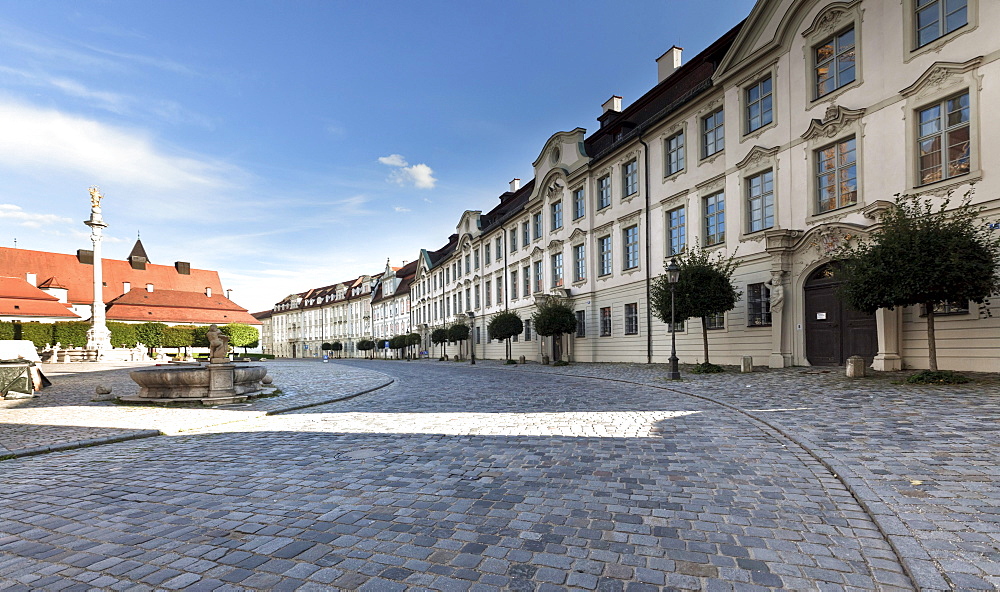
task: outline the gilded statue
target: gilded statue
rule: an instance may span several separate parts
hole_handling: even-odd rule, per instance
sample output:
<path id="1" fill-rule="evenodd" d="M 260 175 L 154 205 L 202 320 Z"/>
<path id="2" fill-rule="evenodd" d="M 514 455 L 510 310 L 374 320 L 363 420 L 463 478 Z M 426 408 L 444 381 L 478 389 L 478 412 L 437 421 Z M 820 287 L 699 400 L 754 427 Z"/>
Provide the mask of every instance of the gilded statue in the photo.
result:
<path id="1" fill-rule="evenodd" d="M 103 197 L 99 191 L 99 189 L 96 185 L 89 188 L 91 200 L 91 204 L 93 209 L 100 209 L 100 203 Z"/>

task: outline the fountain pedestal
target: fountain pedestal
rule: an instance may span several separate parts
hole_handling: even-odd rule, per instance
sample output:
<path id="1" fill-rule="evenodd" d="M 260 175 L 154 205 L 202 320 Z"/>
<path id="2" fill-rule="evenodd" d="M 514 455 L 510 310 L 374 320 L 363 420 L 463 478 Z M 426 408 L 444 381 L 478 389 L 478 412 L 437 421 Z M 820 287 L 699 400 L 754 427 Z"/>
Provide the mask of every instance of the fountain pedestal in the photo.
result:
<path id="1" fill-rule="evenodd" d="M 120 398 L 121 402 L 156 404 L 198 403 L 209 406 L 244 402 L 249 398 L 273 393 L 275 388 L 263 386 L 261 382 L 266 374 L 266 367 L 253 365 L 235 365 L 231 363 L 211 364 L 203 366 L 173 366 L 131 371 L 130 376 L 140 387 L 139 394 Z"/>

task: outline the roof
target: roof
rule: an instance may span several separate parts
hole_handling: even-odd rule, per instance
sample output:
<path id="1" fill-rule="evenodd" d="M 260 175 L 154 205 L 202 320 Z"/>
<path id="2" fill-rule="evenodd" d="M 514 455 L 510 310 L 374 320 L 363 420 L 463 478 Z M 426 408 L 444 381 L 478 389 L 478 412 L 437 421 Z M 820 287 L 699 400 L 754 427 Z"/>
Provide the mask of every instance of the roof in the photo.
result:
<path id="1" fill-rule="evenodd" d="M 40 278 L 58 278 L 59 282 L 68 289 L 67 301 L 74 304 L 91 304 L 93 300 L 93 268 L 91 264 L 81 263 L 77 256 L 73 255 L 0 247 L 0 276 L 24 277 L 28 273 L 33 273 Z M 143 288 L 148 284 L 153 284 L 156 290 L 175 290 L 191 292 L 204 292 L 207 287 L 214 292 L 222 293 L 222 286 L 217 272 L 191 268 L 189 274 L 182 273 L 173 266 L 147 264 L 144 269 L 133 269 L 129 262 L 104 258 L 102 268 L 104 286 L 103 301 L 109 302 L 124 293 L 124 282 Z"/>
<path id="2" fill-rule="evenodd" d="M 140 257 L 148 262 L 149 258 L 140 239 L 137 239 L 130 253 L 129 254 L 128 259 L 130 260 L 134 257 Z"/>
<path id="3" fill-rule="evenodd" d="M 253 313 L 250 314 L 255 318 L 261 321 L 271 318 L 273 311 L 271 310 L 262 311 Z"/>
<path id="4" fill-rule="evenodd" d="M 216 294 L 208 297 L 205 293 L 170 290 L 157 290 L 149 292 L 142 288 L 134 288 L 127 293 L 111 301 L 107 308 L 107 319 L 113 321 L 152 321 L 170 323 L 196 323 L 205 324 L 214 323 L 220 325 L 235 322 L 256 325 L 262 324 L 244 309 L 222 295 Z"/>
<path id="5" fill-rule="evenodd" d="M 66 304 L 60 303 L 57 298 L 28 283 L 25 279 L 14 277 L 0 277 L 0 316 L 43 317 L 50 318 L 55 317 L 70 320 L 80 320 L 79 316 L 71 311 Z"/>

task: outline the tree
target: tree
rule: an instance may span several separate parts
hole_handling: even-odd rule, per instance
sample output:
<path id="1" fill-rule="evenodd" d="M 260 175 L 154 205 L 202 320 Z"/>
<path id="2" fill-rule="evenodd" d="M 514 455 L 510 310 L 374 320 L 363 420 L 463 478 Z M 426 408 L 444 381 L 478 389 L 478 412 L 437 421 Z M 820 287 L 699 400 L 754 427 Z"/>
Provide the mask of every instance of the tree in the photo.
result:
<path id="1" fill-rule="evenodd" d="M 340 353 L 343 349 L 343 343 L 339 341 L 336 341 L 331 344 L 331 350 L 338 353 L 337 357 L 339 358 L 340 357 Z"/>
<path id="2" fill-rule="evenodd" d="M 110 332 L 110 339 L 112 347 L 117 348 L 134 348 L 137 343 L 135 325 L 118 322 L 107 322 L 107 326 Z"/>
<path id="3" fill-rule="evenodd" d="M 731 280 L 733 273 L 738 266 L 734 253 L 727 258 L 720 253 L 715 255 L 693 246 L 675 257 L 680 270 L 678 282 L 674 285 L 675 295 L 675 318 L 678 323 L 691 318 L 700 318 L 702 323 L 704 362 L 706 368 L 710 367 L 708 340 L 708 318 L 728 311 L 734 308 L 742 293 L 736 289 Z M 651 304 L 657 317 L 669 325 L 671 321 L 671 287 L 664 273 L 653 281 L 651 293 Z"/>
<path id="4" fill-rule="evenodd" d="M 922 305 L 926 314 L 929 367 L 932 372 L 938 371 L 934 325 L 936 305 L 947 302 L 981 302 L 1000 289 L 1000 237 L 985 224 L 981 217 L 984 208 L 971 206 L 971 190 L 963 198 L 960 206 L 948 212 L 951 195 L 936 208 L 932 199 L 909 195 L 897 195 L 894 205 L 882 215 L 879 226 L 867 240 L 861 240 L 853 247 L 847 245 L 840 252 L 845 280 L 840 293 L 847 304 L 862 312 L 873 313 L 880 308 L 893 309 L 898 306 Z"/>
<path id="5" fill-rule="evenodd" d="M 67 322 L 57 322 L 53 324 L 52 331 L 52 343 L 61 343 L 64 348 L 73 347 L 82 347 L 86 346 L 88 341 L 87 334 L 91 327 L 91 322 L 87 321 L 69 321 Z"/>
<path id="6" fill-rule="evenodd" d="M 509 311 L 504 311 L 496 313 L 492 316 L 488 324 L 487 329 L 488 334 L 491 339 L 506 340 L 506 346 L 505 351 L 507 360 L 510 360 L 511 354 L 511 349 L 510 338 L 523 332 L 523 322 L 515 312 Z"/>
<path id="7" fill-rule="evenodd" d="M 243 347 L 245 354 L 248 347 L 253 346 L 259 339 L 259 333 L 256 328 L 246 324 L 233 322 L 220 327 L 220 331 L 230 337 L 230 346 L 235 347 Z"/>
<path id="8" fill-rule="evenodd" d="M 357 344 L 357 348 L 359 351 L 368 352 L 374 350 L 376 346 L 375 342 L 373 340 L 361 339 Z"/>
<path id="9" fill-rule="evenodd" d="M 193 345 L 193 331 L 194 327 L 190 326 L 168 326 L 163 329 L 161 346 L 166 347 L 176 347 L 179 355 L 182 347 L 186 348 Z"/>
<path id="10" fill-rule="evenodd" d="M 139 342 L 146 346 L 151 357 L 154 355 L 154 348 L 162 346 L 163 331 L 168 325 L 156 322 L 140 323 L 135 326 L 136 336 Z"/>
<path id="11" fill-rule="evenodd" d="M 412 348 L 412 346 L 419 346 L 421 343 L 421 336 L 417 333 L 411 333 L 406 336 L 406 344 L 408 348 Z M 408 357 L 412 357 L 412 351 L 408 352 Z"/>
<path id="12" fill-rule="evenodd" d="M 468 326 L 460 323 L 457 323 L 448 328 L 448 341 L 459 343 L 460 347 L 459 353 L 461 354 L 461 343 L 468 339 L 470 334 L 470 330 Z"/>
<path id="13" fill-rule="evenodd" d="M 557 297 L 550 296 L 540 303 L 531 317 L 537 334 L 545 337 L 554 336 L 555 351 L 554 361 L 561 361 L 561 335 L 571 333 L 576 330 L 577 323 L 575 314 L 570 306 Z"/>
<path id="14" fill-rule="evenodd" d="M 210 327 L 208 326 L 196 326 L 192 332 L 193 347 L 201 347 L 208 348 L 210 345 L 208 341 L 207 334 Z"/>
<path id="15" fill-rule="evenodd" d="M 442 357 L 447 358 L 446 348 L 447 342 L 449 339 L 448 329 L 443 328 L 433 329 L 431 336 L 431 341 L 435 344 L 443 344 L 443 350 Z"/>

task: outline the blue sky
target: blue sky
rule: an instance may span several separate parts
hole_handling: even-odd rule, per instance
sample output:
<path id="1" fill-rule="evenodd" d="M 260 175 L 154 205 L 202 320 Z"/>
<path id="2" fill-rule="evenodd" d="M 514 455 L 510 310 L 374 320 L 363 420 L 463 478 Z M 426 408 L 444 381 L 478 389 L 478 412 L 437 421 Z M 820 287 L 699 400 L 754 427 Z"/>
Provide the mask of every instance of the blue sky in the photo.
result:
<path id="1" fill-rule="evenodd" d="M 593 131 L 604 100 L 618 93 L 626 106 L 656 83 L 656 58 L 676 43 L 690 58 L 750 13 L 752 0 L 387 2 L 247 1 L 78 1 L 4 2 L 0 14 L 0 245 L 67 253 L 90 247 L 89 230 L 81 223 L 89 214 L 88 186 L 97 184 L 105 195 L 106 257 L 124 258 L 139 232 L 153 263 L 191 262 L 194 267 L 218 270 L 234 301 L 254 311 L 266 309 L 288 294 L 381 270 L 387 258 L 396 266 L 444 243 L 464 209 L 491 209 L 511 178 L 530 179 L 532 163 L 551 134 L 580 127 Z"/>

